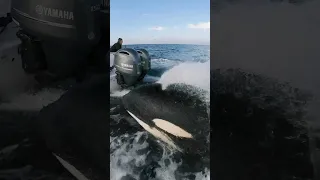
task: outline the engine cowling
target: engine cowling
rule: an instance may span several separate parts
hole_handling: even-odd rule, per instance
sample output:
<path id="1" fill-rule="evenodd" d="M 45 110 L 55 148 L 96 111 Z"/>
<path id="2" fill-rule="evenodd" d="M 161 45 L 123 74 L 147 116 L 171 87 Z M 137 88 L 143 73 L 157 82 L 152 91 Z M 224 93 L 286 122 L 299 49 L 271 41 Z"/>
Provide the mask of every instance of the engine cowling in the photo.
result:
<path id="1" fill-rule="evenodd" d="M 129 48 L 125 48 L 117 51 L 114 56 L 114 66 L 116 69 L 117 76 L 118 82 L 120 85 L 124 84 L 127 86 L 131 86 L 135 84 L 138 80 L 142 73 L 141 60 L 139 53 L 133 49 Z"/>
<path id="2" fill-rule="evenodd" d="M 141 60 L 142 70 L 145 74 L 146 73 L 151 69 L 151 58 L 147 50 L 143 49 L 138 49 L 137 52 L 139 53 Z"/>
<path id="3" fill-rule="evenodd" d="M 11 14 L 13 19 L 20 27 L 22 30 L 18 33 L 25 37 L 27 36 L 30 42 L 25 43 L 26 40 L 21 38 L 22 45 L 27 44 L 34 45 L 36 41 L 39 46 L 33 48 L 42 48 L 37 51 L 42 51 L 46 55 L 38 61 L 45 61 L 47 71 L 51 74 L 60 79 L 65 78 L 84 71 L 88 63 L 88 58 L 93 52 L 96 47 L 103 45 L 101 39 L 106 39 L 109 35 L 105 35 L 103 28 L 105 26 L 101 20 L 109 14 L 101 11 L 101 0 L 44 0 L 11 0 Z M 25 55 L 23 61 L 31 64 L 35 59 L 31 60 Z M 98 56 L 101 60 L 107 54 L 107 49 L 103 57 Z M 28 53 L 26 51 L 24 54 L 28 54 L 36 52 L 36 51 Z M 22 49 L 31 49 L 26 47 Z M 33 73 L 35 70 L 31 68 Z"/>

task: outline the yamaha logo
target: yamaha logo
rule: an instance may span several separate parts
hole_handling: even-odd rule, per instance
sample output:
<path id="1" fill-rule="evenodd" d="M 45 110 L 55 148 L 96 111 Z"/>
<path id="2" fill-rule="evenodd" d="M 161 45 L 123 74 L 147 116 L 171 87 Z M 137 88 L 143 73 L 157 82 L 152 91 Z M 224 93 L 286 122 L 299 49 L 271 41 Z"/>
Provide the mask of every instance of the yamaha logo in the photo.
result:
<path id="1" fill-rule="evenodd" d="M 35 12 L 41 15 L 43 14 L 43 7 L 41 5 L 37 5 L 35 9 L 37 11 Z"/>
<path id="2" fill-rule="evenodd" d="M 124 67 L 129 68 L 133 68 L 133 65 L 125 64 L 126 63 L 121 63 L 121 66 Z"/>
<path id="3" fill-rule="evenodd" d="M 35 12 L 40 15 L 48 16 L 56 18 L 70 20 L 74 20 L 74 15 L 72 11 L 67 11 L 59 9 L 49 8 L 45 7 L 41 5 L 37 5 L 35 8 Z"/>

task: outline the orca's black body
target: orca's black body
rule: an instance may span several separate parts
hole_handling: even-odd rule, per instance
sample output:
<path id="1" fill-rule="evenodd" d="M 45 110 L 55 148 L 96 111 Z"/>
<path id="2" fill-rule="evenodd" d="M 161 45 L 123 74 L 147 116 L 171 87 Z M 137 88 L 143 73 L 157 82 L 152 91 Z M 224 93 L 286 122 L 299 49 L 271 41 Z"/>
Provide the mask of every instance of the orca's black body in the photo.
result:
<path id="1" fill-rule="evenodd" d="M 294 179 L 293 177 L 306 180 L 313 177 L 312 163 L 310 159 L 308 131 L 304 126 L 304 108 L 310 97 L 300 90 L 261 75 L 252 74 L 239 70 L 229 69 L 231 70 L 216 70 L 211 72 L 211 119 L 210 124 L 212 128 L 210 141 L 211 147 L 210 152 L 211 170 L 210 174 L 216 179 L 225 179 L 229 180 L 240 179 L 251 180 L 260 179 L 264 180 L 277 179 Z M 110 117 L 108 108 L 110 101 L 108 77 L 103 77 L 70 90 L 57 101 L 43 109 L 40 113 L 38 119 L 38 127 L 41 131 L 41 137 L 46 143 L 49 149 L 73 165 L 90 179 L 108 179 L 110 149 L 109 138 Z M 136 88 L 122 98 L 124 108 L 152 127 L 156 127 L 151 119 L 159 118 L 169 121 L 182 128 L 194 135 L 194 142 L 204 142 L 203 138 L 209 128 L 206 111 L 197 96 L 188 96 L 189 93 L 184 93 L 188 86 L 182 86 L 178 90 L 179 85 L 173 85 L 163 90 L 160 84 L 149 84 Z M 190 143 L 190 139 L 176 138 L 169 134 L 176 144 L 188 152 L 187 147 L 195 148 L 194 144 Z M 132 130 L 128 124 L 118 123 L 116 127 L 122 131 Z M 196 116 L 204 119 L 202 121 L 192 118 Z M 92 169 L 92 173 L 87 172 L 88 168 Z M 152 148 L 151 153 L 157 151 Z M 192 159 L 191 164 L 197 162 Z M 146 168 L 148 172 L 154 171 Z M 183 161 L 189 161 L 182 157 Z M 192 167 L 191 171 L 197 169 Z"/>
<path id="2" fill-rule="evenodd" d="M 109 127 L 114 126 L 122 132 L 136 132 L 143 129 L 138 126 L 134 126 L 124 123 L 112 124 L 110 121 L 110 116 L 108 108 L 110 103 L 109 84 L 108 76 L 96 78 L 91 81 L 75 87 L 67 92 L 57 101 L 41 110 L 37 122 L 40 135 L 45 142 L 48 148 L 54 153 L 75 167 L 85 176 L 90 179 L 107 179 L 107 175 L 109 170 L 110 142 Z M 146 120 L 156 117 L 161 118 L 176 124 L 189 131 L 194 135 L 194 139 L 186 139 L 170 136 L 186 153 L 203 154 L 208 152 L 209 145 L 207 141 L 209 130 L 209 122 L 206 107 L 194 96 L 189 96 L 185 93 L 175 90 L 175 86 L 168 87 L 168 90 L 162 90 L 160 84 L 146 84 L 133 90 L 123 98 L 122 102 L 125 108 L 130 110 L 140 117 L 147 117 Z M 86 170 L 91 168 L 91 173 Z M 203 163 L 199 167 L 203 167 Z M 199 170 L 194 168 L 191 170 Z M 208 158 L 208 153 L 205 157 Z"/>
<path id="3" fill-rule="evenodd" d="M 202 101 L 198 95 L 190 94 L 184 90 L 194 88 L 186 85 L 176 84 L 171 85 L 164 90 L 162 88 L 162 84 L 149 84 L 140 86 L 124 96 L 122 100 L 124 107 L 129 113 L 132 116 L 145 123 L 149 126 L 158 130 L 169 136 L 178 147 L 185 153 L 208 153 L 209 147 L 209 143 L 208 138 L 210 129 L 209 126 L 209 118 L 207 110 L 207 105 Z M 161 119 L 182 129 L 192 135 L 192 138 L 180 137 L 169 132 L 164 128 L 159 128 L 155 123 L 154 119 Z"/>
<path id="4" fill-rule="evenodd" d="M 64 159 L 73 165 L 87 177 L 91 180 L 96 179 L 108 179 L 109 165 L 110 164 L 109 159 L 109 110 L 108 110 L 110 98 L 108 91 L 109 91 L 109 76 L 100 77 L 72 89 L 67 92 L 58 100 L 54 103 L 42 109 L 38 117 L 38 128 L 41 136 L 51 151 Z M 91 172 L 87 171 L 91 168 Z"/>

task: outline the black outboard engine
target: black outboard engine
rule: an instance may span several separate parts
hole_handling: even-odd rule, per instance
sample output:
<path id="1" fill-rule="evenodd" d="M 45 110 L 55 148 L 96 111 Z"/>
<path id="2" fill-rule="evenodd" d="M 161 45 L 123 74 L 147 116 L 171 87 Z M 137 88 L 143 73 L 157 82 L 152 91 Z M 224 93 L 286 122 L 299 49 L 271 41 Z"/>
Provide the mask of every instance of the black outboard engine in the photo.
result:
<path id="1" fill-rule="evenodd" d="M 151 68 L 151 58 L 147 50 L 143 49 L 138 49 L 137 52 L 139 53 L 141 60 L 142 72 L 140 78 L 139 76 L 139 81 L 143 80 L 143 79 L 148 72 Z"/>
<path id="2" fill-rule="evenodd" d="M 116 69 L 117 79 L 117 83 L 123 87 L 126 87 L 131 86 L 142 80 L 149 70 L 150 68 L 150 58 L 148 52 L 145 50 L 139 50 L 137 51 L 133 49 L 129 48 L 125 48 L 117 51 L 114 56 L 114 65 Z"/>
<path id="3" fill-rule="evenodd" d="M 57 80 L 66 78 L 72 76 L 78 77 L 83 75 L 88 65 L 94 63 L 105 63 L 107 69 L 106 55 L 108 51 L 109 41 L 109 34 L 107 34 L 107 20 L 110 12 L 102 12 L 102 5 L 109 6 L 109 1 L 93 0 L 12 0 L 11 11 L 13 21 L 19 25 L 21 29 L 17 32 L 17 36 L 21 39 L 21 44 L 19 50 L 22 61 L 22 68 L 28 73 L 38 74 L 49 76 L 50 80 Z M 97 65 L 102 67 L 102 64 Z"/>

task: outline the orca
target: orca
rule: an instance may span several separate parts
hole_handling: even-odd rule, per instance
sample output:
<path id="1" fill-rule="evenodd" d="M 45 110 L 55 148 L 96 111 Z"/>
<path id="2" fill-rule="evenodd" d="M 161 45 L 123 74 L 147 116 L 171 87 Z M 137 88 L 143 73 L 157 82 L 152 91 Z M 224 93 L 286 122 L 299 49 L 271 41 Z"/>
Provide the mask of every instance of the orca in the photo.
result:
<path id="1" fill-rule="evenodd" d="M 36 120 L 36 126 L 37 132 L 47 147 L 61 164 L 75 177 L 80 180 L 89 180 L 109 179 L 109 158 L 110 154 L 109 133 L 109 111 L 108 109 L 110 101 L 109 88 L 109 76 L 105 75 L 106 76 L 92 77 L 90 81 L 77 85 L 69 90 L 53 103 L 45 107 L 40 111 Z"/>
<path id="2" fill-rule="evenodd" d="M 190 153 L 197 153 L 201 154 L 209 151 L 209 143 L 208 139 L 210 130 L 210 124 L 207 109 L 207 105 L 200 97 L 197 93 L 190 93 L 190 90 L 195 90 L 196 88 L 190 85 L 178 84 L 173 84 L 164 89 L 163 89 L 161 84 L 157 83 L 152 84 L 146 84 L 136 88 L 131 91 L 122 98 L 123 106 L 131 117 L 141 126 L 158 140 L 165 142 L 169 146 L 166 146 L 177 151 L 189 154 Z"/>
<path id="3" fill-rule="evenodd" d="M 110 148 L 110 139 L 109 128 L 111 125 L 110 120 L 110 113 L 108 109 L 110 101 L 109 86 L 109 76 L 93 78 L 89 81 L 72 88 L 60 97 L 60 99 L 42 109 L 38 115 L 36 122 L 38 132 L 46 145 L 53 155 L 72 175 L 78 179 L 108 179 Z M 200 100 L 198 96 L 178 90 L 184 88 L 192 88 L 187 86 L 173 85 L 164 90 L 160 84 L 146 84 L 132 90 L 118 102 L 122 104 L 124 113 L 128 112 L 128 117 L 135 119 L 130 121 L 140 124 L 137 129 L 131 122 L 131 127 L 119 123 L 119 127 L 124 131 L 140 131 L 144 129 L 148 130 L 159 139 L 165 142 L 169 143 L 169 147 L 188 154 L 194 153 L 201 156 L 209 151 L 209 143 L 206 141 L 210 130 L 206 105 Z"/>

